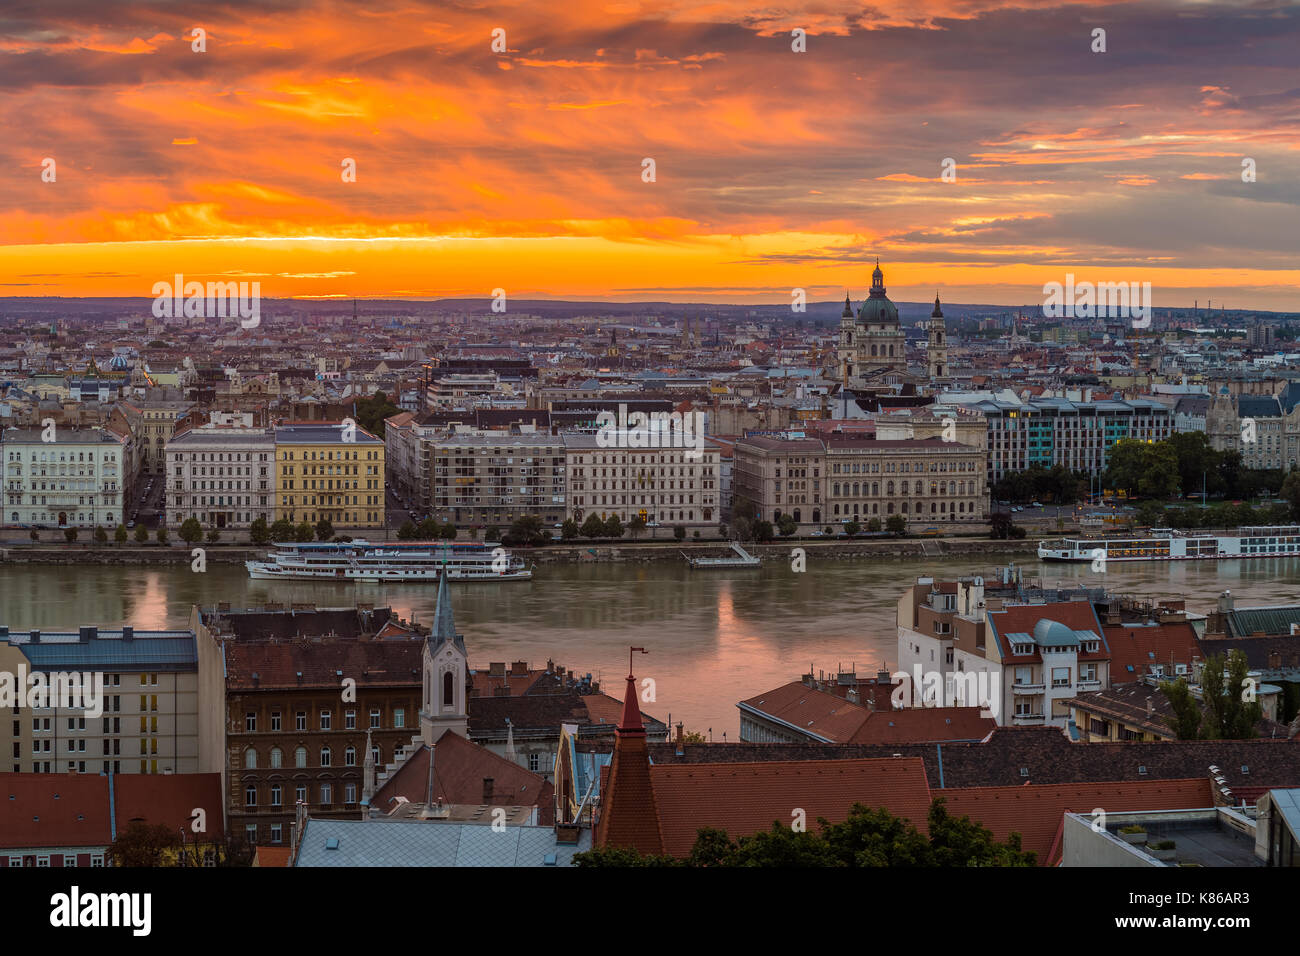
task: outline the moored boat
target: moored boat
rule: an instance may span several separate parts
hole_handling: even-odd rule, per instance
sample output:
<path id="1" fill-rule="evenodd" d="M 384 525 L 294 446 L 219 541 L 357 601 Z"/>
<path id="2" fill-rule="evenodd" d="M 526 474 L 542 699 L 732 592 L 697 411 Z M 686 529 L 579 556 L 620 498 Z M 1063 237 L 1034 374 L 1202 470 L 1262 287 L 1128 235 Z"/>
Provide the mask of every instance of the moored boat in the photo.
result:
<path id="1" fill-rule="evenodd" d="M 522 559 L 498 545 L 483 543 L 419 542 L 374 543 L 358 539 L 344 543 L 283 543 L 268 554 L 266 560 L 245 562 L 251 579 L 259 580 L 296 579 L 369 582 L 437 581 L 444 570 L 451 581 L 494 581 L 530 579 L 533 571 Z"/>

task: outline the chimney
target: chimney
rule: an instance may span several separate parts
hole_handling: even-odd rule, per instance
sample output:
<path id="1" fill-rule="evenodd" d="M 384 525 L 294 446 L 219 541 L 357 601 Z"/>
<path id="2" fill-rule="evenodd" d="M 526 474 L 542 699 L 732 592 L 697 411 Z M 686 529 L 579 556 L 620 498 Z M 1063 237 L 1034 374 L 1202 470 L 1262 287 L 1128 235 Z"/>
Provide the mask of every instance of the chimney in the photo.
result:
<path id="1" fill-rule="evenodd" d="M 122 641 L 133 641 L 133 626 L 125 625 L 122 628 Z"/>
<path id="2" fill-rule="evenodd" d="M 79 642 L 84 644 L 97 639 L 97 626 L 81 626 L 79 629 Z"/>
<path id="3" fill-rule="evenodd" d="M 1155 709 L 1154 702 L 1154 698 L 1148 697 L 1146 701 L 1147 716 L 1153 716 Z"/>
<path id="4" fill-rule="evenodd" d="M 676 725 L 676 744 L 675 753 L 677 757 L 684 757 L 684 730 L 683 723 L 679 721 Z"/>
<path id="5" fill-rule="evenodd" d="M 491 804 L 493 798 L 494 784 L 494 778 L 486 776 L 483 780 L 483 802 L 486 804 Z"/>
<path id="6" fill-rule="evenodd" d="M 30 643 L 36 644 L 40 642 L 41 633 L 39 629 L 34 629 L 29 632 Z"/>

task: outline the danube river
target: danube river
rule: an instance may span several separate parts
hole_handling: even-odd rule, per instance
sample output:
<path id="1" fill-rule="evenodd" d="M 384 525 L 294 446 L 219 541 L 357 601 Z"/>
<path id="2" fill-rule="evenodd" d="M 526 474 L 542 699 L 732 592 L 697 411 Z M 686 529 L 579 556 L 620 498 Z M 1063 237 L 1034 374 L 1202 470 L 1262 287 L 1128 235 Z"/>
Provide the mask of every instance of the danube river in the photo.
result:
<path id="1" fill-rule="evenodd" d="M 635 660 L 636 675 L 655 679 L 656 701 L 643 709 L 661 719 L 683 720 L 688 728 L 735 740 L 739 724 L 736 702 L 798 678 L 809 669 L 832 671 L 840 664 L 866 674 L 895 663 L 895 607 L 902 588 L 922 575 L 992 574 L 993 564 L 975 557 L 921 560 L 867 559 L 810 563 L 803 574 L 772 562 L 757 570 L 689 571 L 682 563 L 542 565 L 532 581 L 451 585 L 457 627 L 465 636 L 473 666 L 520 659 L 538 665 L 550 658 L 568 668 L 600 678 L 606 690 L 621 698 L 629 644 L 651 651 Z M 191 604 L 224 601 L 236 608 L 272 601 L 344 606 L 359 600 L 391 605 L 400 615 L 431 622 L 437 586 L 249 581 L 242 566 L 211 563 L 205 573 L 192 573 L 187 566 L 16 565 L 0 568 L 0 622 L 13 629 L 72 629 L 87 623 L 111 628 L 127 623 L 141 629 L 187 626 Z M 1115 593 L 1155 597 L 1186 597 L 1190 611 L 1208 612 L 1224 587 L 1232 590 L 1239 604 L 1300 603 L 1300 558 L 1253 561 L 1110 564 L 1103 581 Z M 1101 583 L 1087 564 L 1041 566 L 1033 560 L 1025 566 L 1025 577 L 1044 575 L 1044 584 Z"/>

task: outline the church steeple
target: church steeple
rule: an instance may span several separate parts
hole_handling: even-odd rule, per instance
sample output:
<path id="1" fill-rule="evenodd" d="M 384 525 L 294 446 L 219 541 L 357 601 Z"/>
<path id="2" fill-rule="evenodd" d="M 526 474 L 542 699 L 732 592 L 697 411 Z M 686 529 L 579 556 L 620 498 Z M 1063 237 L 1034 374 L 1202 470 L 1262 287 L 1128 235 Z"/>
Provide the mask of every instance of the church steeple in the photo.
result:
<path id="1" fill-rule="evenodd" d="M 615 745 L 594 837 L 594 845 L 633 848 L 645 854 L 659 855 L 663 853 L 663 838 L 651 776 L 645 729 L 638 704 L 638 692 L 634 675 L 628 674 L 622 716 L 616 729 Z"/>
<path id="2" fill-rule="evenodd" d="M 846 297 L 843 311 L 842 312 L 841 317 L 845 319 L 851 319 L 854 315 L 849 294 L 846 289 Z"/>
<path id="3" fill-rule="evenodd" d="M 422 656 L 423 682 L 423 698 L 420 716 L 422 736 L 425 744 L 431 746 L 446 732 L 453 731 L 467 738 L 468 661 L 463 636 L 456 632 L 447 582 L 447 573 L 444 569 L 440 577 L 433 631 L 426 639 Z"/>
<path id="4" fill-rule="evenodd" d="M 929 378 L 933 382 L 945 378 L 949 373 L 946 357 L 946 325 L 942 311 L 939 297 L 936 292 L 935 303 L 928 326 L 927 361 Z"/>

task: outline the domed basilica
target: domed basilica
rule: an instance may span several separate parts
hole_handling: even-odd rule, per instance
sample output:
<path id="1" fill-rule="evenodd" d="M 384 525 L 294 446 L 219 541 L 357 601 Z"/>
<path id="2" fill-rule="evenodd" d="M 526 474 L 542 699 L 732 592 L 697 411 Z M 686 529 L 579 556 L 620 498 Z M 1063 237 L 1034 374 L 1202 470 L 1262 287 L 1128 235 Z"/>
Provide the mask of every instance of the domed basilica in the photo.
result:
<path id="1" fill-rule="evenodd" d="M 897 307 L 887 297 L 882 273 L 878 261 L 872 277 L 869 295 L 855 316 L 847 294 L 841 320 L 838 346 L 836 352 L 843 381 L 869 376 L 889 368 L 906 369 L 905 334 L 900 326 Z"/>

